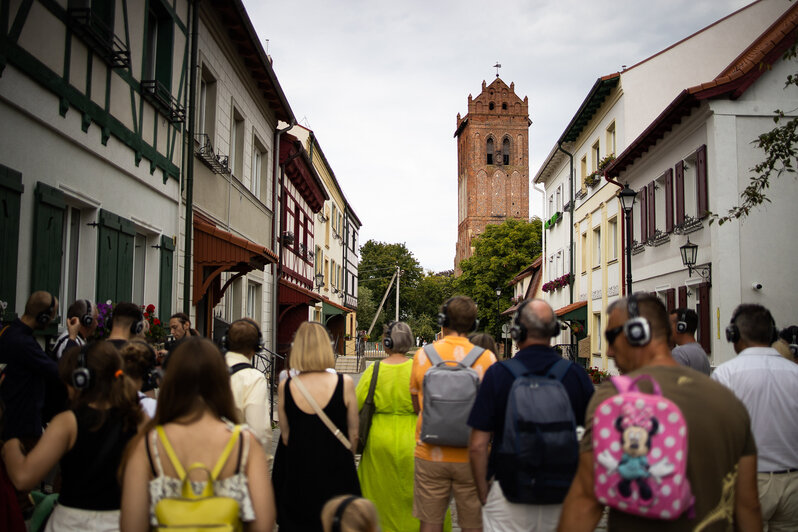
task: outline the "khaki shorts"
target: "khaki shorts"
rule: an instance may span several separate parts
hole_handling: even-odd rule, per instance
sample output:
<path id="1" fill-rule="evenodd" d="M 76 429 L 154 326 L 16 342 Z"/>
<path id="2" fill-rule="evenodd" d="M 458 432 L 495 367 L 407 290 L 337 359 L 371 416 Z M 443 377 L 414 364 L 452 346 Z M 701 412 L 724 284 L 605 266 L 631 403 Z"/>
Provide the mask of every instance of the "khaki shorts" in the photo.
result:
<path id="1" fill-rule="evenodd" d="M 423 522 L 431 524 L 443 524 L 450 498 L 453 493 L 456 505 L 458 525 L 462 528 L 482 528 L 481 505 L 469 463 L 434 462 L 415 458 L 414 492 L 413 503 L 413 516 Z"/>

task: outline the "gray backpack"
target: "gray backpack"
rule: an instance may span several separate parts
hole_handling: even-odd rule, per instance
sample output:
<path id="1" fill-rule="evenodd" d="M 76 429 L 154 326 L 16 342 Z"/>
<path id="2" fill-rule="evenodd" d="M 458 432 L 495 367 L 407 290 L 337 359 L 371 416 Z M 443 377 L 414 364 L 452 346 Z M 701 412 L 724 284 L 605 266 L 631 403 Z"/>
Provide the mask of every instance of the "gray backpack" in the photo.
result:
<path id="1" fill-rule="evenodd" d="M 471 367 L 485 350 L 475 345 L 462 361 L 442 360 L 431 343 L 424 347 L 424 351 L 432 363 L 432 367 L 425 373 L 423 381 L 423 407 L 420 437 L 421 441 L 434 445 L 458 447 L 467 447 L 470 433 L 470 429 L 467 424 L 467 419 L 476 397 L 480 381 L 478 373 Z"/>

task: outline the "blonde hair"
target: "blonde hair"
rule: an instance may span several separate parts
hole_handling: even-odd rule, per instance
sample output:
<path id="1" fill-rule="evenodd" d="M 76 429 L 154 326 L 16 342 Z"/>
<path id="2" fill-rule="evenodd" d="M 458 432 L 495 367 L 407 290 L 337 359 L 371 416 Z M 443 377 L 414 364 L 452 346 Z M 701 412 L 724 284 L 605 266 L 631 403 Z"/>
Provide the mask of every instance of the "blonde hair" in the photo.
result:
<path id="1" fill-rule="evenodd" d="M 358 497 L 350 502 L 345 508 L 341 516 L 340 523 L 340 532 L 376 532 L 379 530 L 378 525 L 378 516 L 376 508 L 370 500 Z M 321 513 L 321 519 L 324 532 L 331 532 L 333 529 L 333 523 L 334 517 L 340 506 L 351 495 L 342 495 L 329 500 L 324 506 Z"/>
<path id="2" fill-rule="evenodd" d="M 329 334 L 326 328 L 318 322 L 303 322 L 296 332 L 290 354 L 290 367 L 299 371 L 321 371 L 335 366 L 335 361 Z"/>

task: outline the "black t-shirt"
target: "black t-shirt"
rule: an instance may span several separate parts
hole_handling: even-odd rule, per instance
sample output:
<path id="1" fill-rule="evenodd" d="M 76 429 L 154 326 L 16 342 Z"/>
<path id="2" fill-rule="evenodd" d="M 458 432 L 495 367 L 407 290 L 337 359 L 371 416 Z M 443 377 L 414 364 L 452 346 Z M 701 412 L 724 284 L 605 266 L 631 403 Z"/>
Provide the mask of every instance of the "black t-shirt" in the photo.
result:
<path id="1" fill-rule="evenodd" d="M 59 503 L 67 507 L 98 511 L 119 510 L 121 502 L 121 488 L 117 479 L 117 473 L 125 447 L 136 432 L 136 427 L 124 431 L 122 418 L 116 410 L 112 409 L 104 413 L 89 407 L 82 407 L 73 411 L 77 420 L 77 436 L 74 447 L 61 458 L 62 488 L 59 497 Z"/>
<path id="2" fill-rule="evenodd" d="M 468 419 L 468 425 L 475 429 L 493 433 L 487 472 L 488 480 L 494 475 L 495 456 L 502 444 L 505 419 L 505 413 L 510 389 L 514 380 L 512 373 L 501 363 L 496 363 L 486 371 L 481 384 L 473 407 Z M 584 425 L 587 406 L 594 391 L 594 386 L 584 369 L 573 363 L 564 376 L 562 381 L 571 402 L 577 425 Z M 525 348 L 519 351 L 514 358 L 522 362 L 532 374 L 543 375 L 558 361 L 563 358 L 552 347 L 537 345 Z"/>

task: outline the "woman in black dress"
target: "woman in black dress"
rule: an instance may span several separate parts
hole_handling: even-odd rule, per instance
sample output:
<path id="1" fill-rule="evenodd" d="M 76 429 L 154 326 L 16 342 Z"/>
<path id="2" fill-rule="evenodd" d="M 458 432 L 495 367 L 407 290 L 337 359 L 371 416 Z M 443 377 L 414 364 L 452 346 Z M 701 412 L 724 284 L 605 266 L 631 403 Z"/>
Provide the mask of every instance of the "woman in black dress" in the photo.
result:
<path id="1" fill-rule="evenodd" d="M 335 364 L 328 332 L 323 325 L 313 322 L 304 322 L 297 331 L 290 354 L 291 366 L 301 373 L 279 384 L 279 421 L 281 437 L 276 453 L 273 474 L 273 482 L 277 505 L 277 521 L 281 532 L 305 531 L 323 531 L 320 516 L 324 503 L 337 495 L 349 494 L 361 495 L 354 459 L 354 452 L 358 436 L 358 410 L 353 381 L 349 376 L 333 374 L 326 371 Z M 303 393 L 302 387 L 340 432 L 338 436 L 323 422 Z"/>

